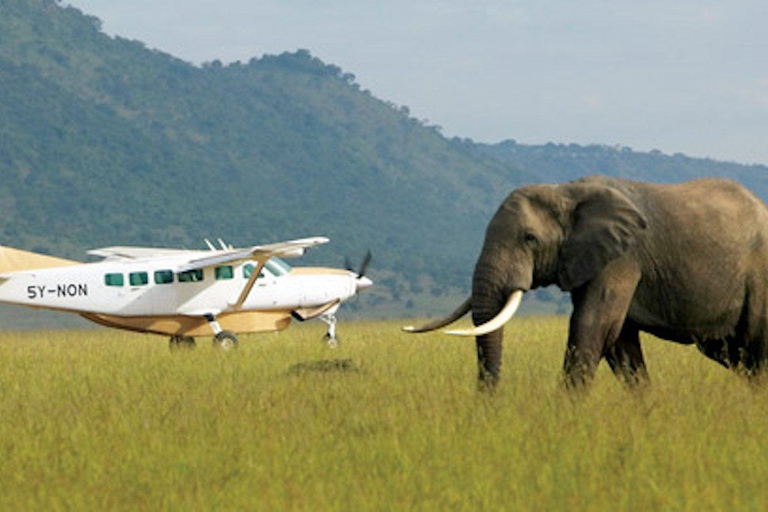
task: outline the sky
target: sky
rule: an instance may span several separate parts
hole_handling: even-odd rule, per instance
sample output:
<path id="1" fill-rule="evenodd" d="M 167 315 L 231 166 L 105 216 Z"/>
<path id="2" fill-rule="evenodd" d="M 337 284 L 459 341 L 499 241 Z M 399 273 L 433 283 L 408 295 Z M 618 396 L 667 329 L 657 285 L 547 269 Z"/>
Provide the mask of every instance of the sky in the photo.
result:
<path id="1" fill-rule="evenodd" d="M 768 164 L 768 3 L 763 0 L 649 0 L 644 2 L 620 0 L 425 0 L 64 0 L 68 4 L 101 19 L 106 33 L 139 41 L 197 65 L 217 59 L 225 63 L 302 49 L 355 75 L 358 83 L 377 97 L 409 108 L 413 116 L 443 128 L 442 134 L 491 143 L 512 139 L 528 144 L 563 143 L 621 145 L 639 151 L 657 150 L 736 162 Z"/>

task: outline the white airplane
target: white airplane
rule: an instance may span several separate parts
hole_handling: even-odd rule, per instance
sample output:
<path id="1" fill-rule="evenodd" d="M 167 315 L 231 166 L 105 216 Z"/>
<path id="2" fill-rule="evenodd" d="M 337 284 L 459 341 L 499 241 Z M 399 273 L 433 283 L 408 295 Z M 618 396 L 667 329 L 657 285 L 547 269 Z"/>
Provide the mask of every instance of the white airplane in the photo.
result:
<path id="1" fill-rule="evenodd" d="M 139 247 L 111 247 L 93 250 L 87 253 L 104 259 L 97 262 L 83 263 L 0 246 L 0 302 L 37 308 L 76 313 L 89 320 L 110 327 L 140 332 L 170 335 L 170 348 L 193 346 L 195 336 L 214 335 L 214 345 L 228 350 L 238 344 L 237 334 L 281 330 L 287 328 L 292 318 L 301 321 L 318 317 L 329 325 L 326 338 L 330 346 L 336 346 L 336 313 L 341 303 L 374 283 L 363 274 L 370 261 L 370 252 L 358 272 L 329 268 L 292 268 L 281 259 L 302 256 L 307 249 L 329 242 L 323 236 L 239 249 L 226 245 L 219 239 L 220 249 L 205 240 L 209 250 L 160 249 Z"/>

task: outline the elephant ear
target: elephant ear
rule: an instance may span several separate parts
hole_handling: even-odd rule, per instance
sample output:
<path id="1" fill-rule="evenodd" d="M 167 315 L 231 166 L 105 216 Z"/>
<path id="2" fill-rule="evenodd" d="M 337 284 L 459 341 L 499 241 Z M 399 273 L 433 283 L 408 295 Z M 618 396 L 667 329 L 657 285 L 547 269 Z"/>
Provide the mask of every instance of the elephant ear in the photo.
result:
<path id="1" fill-rule="evenodd" d="M 623 254 L 634 244 L 639 233 L 647 227 L 646 219 L 633 203 L 623 194 L 617 190 L 607 187 L 596 187 L 585 192 L 582 198 L 578 199 L 572 215 L 571 231 L 566 240 L 561 252 L 558 273 L 560 287 L 567 292 L 581 286 L 593 278 L 607 263 Z"/>

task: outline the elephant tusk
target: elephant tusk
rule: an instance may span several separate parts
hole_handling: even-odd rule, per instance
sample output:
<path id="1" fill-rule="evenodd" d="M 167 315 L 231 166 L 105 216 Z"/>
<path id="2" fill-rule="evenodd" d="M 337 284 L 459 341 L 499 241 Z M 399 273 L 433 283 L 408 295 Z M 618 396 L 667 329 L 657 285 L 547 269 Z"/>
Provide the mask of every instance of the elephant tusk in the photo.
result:
<path id="1" fill-rule="evenodd" d="M 422 333 L 432 331 L 446 326 L 454 322 L 466 314 L 471 308 L 471 296 L 461 304 L 456 310 L 446 317 L 442 318 L 436 320 L 418 327 L 412 326 L 404 326 L 401 330 L 411 333 Z"/>
<path id="2" fill-rule="evenodd" d="M 497 330 L 512 318 L 521 304 L 524 293 L 522 290 L 517 290 L 511 294 L 502 310 L 492 319 L 484 324 L 465 330 L 456 330 L 446 331 L 445 334 L 460 336 L 481 336 Z"/>

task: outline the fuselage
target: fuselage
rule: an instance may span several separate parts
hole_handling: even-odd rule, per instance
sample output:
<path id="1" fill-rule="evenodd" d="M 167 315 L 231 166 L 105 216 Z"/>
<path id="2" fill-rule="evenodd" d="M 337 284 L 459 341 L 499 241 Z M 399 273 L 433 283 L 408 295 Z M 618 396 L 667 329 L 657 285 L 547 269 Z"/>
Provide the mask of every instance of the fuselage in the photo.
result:
<path id="1" fill-rule="evenodd" d="M 217 314 L 238 311 L 281 311 L 318 307 L 333 301 L 343 301 L 353 296 L 357 290 L 356 275 L 345 270 L 326 268 L 292 268 L 277 258 L 270 259 L 260 273 L 247 297 L 238 305 L 238 300 L 251 274 L 258 266 L 256 260 L 199 269 L 186 272 L 173 272 L 181 257 L 172 255 L 153 258 L 95 262 L 56 268 L 23 271 L 6 274 L 0 286 L 0 302 L 40 308 L 121 316 L 152 316 Z M 182 259 L 189 259 L 189 252 Z"/>

